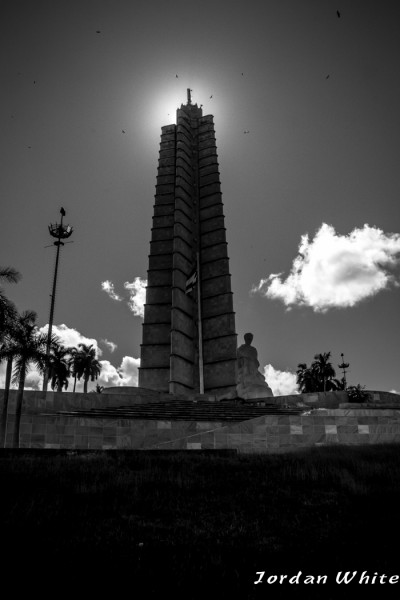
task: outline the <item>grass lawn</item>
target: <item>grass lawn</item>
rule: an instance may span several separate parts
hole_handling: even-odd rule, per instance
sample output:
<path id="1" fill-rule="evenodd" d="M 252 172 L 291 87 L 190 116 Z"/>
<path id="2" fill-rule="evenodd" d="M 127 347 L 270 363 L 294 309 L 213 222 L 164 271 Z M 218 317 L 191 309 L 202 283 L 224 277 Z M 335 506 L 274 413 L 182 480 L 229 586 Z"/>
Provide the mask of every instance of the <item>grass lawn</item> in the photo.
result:
<path id="1" fill-rule="evenodd" d="M 229 455 L 195 452 L 120 452 L 76 453 L 0 451 L 2 573 L 17 575 L 16 583 L 32 592 L 48 578 L 57 581 L 46 592 L 69 589 L 75 596 L 108 590 L 114 595 L 128 592 L 131 598 L 161 598 L 169 594 L 181 598 L 343 598 L 362 592 L 365 597 L 399 597 L 400 584 L 371 582 L 373 574 L 400 575 L 400 560 L 397 548 L 400 538 L 400 445 L 379 445 L 375 446 L 311 448 L 297 453 L 269 455 Z M 338 585 L 335 579 L 337 572 L 358 572 L 352 583 Z M 327 584 L 305 584 L 304 577 L 327 575 Z M 282 583 L 267 583 L 267 576 L 288 575 Z M 371 578 L 368 584 L 357 582 L 364 570 Z M 262 583 L 254 585 L 260 571 L 266 571 Z M 301 570 L 299 583 L 287 583 Z"/>

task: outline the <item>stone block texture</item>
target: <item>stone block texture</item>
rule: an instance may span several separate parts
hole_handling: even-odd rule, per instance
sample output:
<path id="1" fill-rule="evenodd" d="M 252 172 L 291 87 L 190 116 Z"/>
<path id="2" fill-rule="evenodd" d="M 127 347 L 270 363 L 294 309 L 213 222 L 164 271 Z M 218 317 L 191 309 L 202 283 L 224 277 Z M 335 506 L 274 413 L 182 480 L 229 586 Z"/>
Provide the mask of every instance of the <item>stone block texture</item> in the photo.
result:
<path id="1" fill-rule="evenodd" d="M 233 303 L 218 161 L 213 116 L 202 116 L 202 109 L 189 101 L 177 111 L 177 124 L 162 127 L 150 248 L 148 276 L 141 351 L 141 366 L 139 370 L 139 386 L 172 394 L 195 394 L 200 392 L 200 356 L 203 356 L 204 393 L 224 394 L 236 390 L 236 352 L 237 344 Z M 186 281 L 196 269 L 199 283 L 189 294 L 186 289 Z"/>

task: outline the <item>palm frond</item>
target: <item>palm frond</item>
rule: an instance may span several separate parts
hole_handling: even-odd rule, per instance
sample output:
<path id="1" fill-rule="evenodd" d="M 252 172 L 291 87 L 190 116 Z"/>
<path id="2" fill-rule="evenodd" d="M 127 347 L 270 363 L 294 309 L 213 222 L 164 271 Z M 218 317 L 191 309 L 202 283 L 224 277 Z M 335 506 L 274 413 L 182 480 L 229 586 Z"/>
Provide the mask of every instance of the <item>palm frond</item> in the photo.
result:
<path id="1" fill-rule="evenodd" d="M 17 270 L 12 267 L 0 267 L 0 280 L 4 280 L 8 283 L 17 283 L 22 277 L 22 276 Z"/>

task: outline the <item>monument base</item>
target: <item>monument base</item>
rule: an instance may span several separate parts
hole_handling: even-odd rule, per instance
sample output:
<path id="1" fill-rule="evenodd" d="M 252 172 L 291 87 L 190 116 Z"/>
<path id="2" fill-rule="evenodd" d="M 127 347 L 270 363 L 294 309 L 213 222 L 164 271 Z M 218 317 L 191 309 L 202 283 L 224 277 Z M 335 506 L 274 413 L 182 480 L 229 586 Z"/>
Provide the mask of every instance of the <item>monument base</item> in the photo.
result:
<path id="1" fill-rule="evenodd" d="M 135 386 L 117 386 L 113 387 L 108 387 L 103 389 L 103 394 L 113 394 L 137 396 L 153 396 L 156 394 L 158 395 L 162 393 L 158 390 L 155 390 L 147 388 Z"/>
<path id="2" fill-rule="evenodd" d="M 238 397 L 244 400 L 252 400 L 260 398 L 273 397 L 273 393 L 270 387 L 266 384 L 248 384 L 246 385 L 242 384 L 238 384 L 236 389 Z"/>

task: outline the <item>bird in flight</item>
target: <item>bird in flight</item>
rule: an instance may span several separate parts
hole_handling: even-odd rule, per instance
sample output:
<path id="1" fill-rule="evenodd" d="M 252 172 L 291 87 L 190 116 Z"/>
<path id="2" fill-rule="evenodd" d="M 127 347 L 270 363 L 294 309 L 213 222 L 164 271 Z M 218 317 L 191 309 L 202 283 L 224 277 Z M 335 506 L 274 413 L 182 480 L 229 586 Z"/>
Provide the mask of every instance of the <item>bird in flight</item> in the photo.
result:
<path id="1" fill-rule="evenodd" d="M 213 94 L 212 96 L 211 94 L 210 99 L 213 98 Z"/>
<path id="2" fill-rule="evenodd" d="M 241 75 L 243 76 L 244 74 L 242 71 Z"/>
<path id="3" fill-rule="evenodd" d="M 326 77 L 327 80 L 330 76 L 329 73 Z"/>
<path id="4" fill-rule="evenodd" d="M 125 130 L 122 130 L 122 133 L 125 133 Z"/>
<path id="5" fill-rule="evenodd" d="M 245 130 L 244 133 L 245 134 L 249 133 L 249 130 Z"/>
<path id="6" fill-rule="evenodd" d="M 337 13 L 337 17 L 340 18 L 341 16 L 341 14 L 339 10 L 337 10 L 336 13 Z"/>
<path id="7" fill-rule="evenodd" d="M 176 78 L 178 78 L 178 74 L 176 74 Z"/>
<path id="8" fill-rule="evenodd" d="M 96 33 L 99 34 L 102 32 L 100 30 L 96 30 Z"/>

